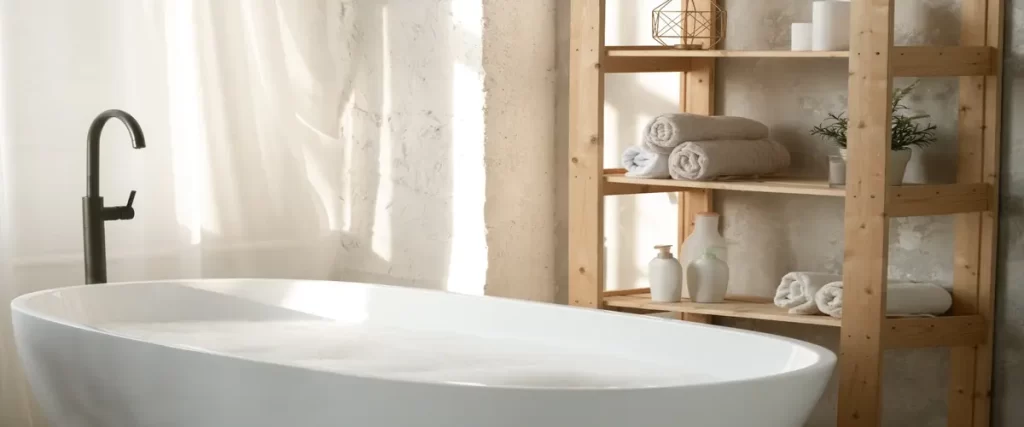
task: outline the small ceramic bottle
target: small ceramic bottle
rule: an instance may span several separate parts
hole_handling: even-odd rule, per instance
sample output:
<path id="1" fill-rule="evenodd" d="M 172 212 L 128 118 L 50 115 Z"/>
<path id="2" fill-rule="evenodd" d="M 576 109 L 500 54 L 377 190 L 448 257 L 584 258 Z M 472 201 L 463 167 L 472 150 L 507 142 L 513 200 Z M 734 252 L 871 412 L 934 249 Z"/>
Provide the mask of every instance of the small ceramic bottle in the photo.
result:
<path id="1" fill-rule="evenodd" d="M 684 242 L 680 255 L 681 265 L 685 266 L 702 256 L 708 248 L 713 248 L 714 254 L 718 259 L 723 261 L 728 259 L 726 250 L 727 242 L 719 232 L 720 215 L 712 212 L 697 213 L 694 224 L 694 229 Z M 686 278 L 684 274 L 684 290 L 685 296 L 692 299 L 692 295 L 688 294 L 689 287 L 685 283 Z"/>
<path id="2" fill-rule="evenodd" d="M 654 246 L 659 252 L 657 256 L 650 261 L 648 275 L 650 284 L 652 301 L 657 302 L 679 302 L 682 296 L 682 267 L 678 260 L 674 258 L 670 250 L 672 245 Z"/>
<path id="3" fill-rule="evenodd" d="M 729 276 L 728 264 L 716 257 L 712 248 L 708 248 L 702 256 L 688 264 L 686 271 L 686 282 L 690 300 L 699 303 L 720 303 L 724 301 L 727 291 Z"/>

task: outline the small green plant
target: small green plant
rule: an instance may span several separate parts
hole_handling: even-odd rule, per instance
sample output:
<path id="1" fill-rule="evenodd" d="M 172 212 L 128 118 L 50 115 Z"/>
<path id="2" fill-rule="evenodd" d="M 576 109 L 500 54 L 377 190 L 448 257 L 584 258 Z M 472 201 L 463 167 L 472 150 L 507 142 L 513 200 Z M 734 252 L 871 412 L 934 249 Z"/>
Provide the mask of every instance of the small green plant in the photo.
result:
<path id="1" fill-rule="evenodd" d="M 919 82 L 915 82 L 909 86 L 894 90 L 892 102 L 892 150 L 903 150 L 915 146 L 924 147 L 936 142 L 937 138 L 935 134 L 937 127 L 933 123 L 922 124 L 917 121 L 930 117 L 926 115 L 918 115 L 910 116 L 903 114 L 910 109 L 901 103 L 913 90 Z M 830 112 L 826 120 L 820 125 L 813 127 L 810 133 L 832 142 L 844 149 L 847 148 L 847 141 L 848 119 L 845 112 L 837 114 Z"/>

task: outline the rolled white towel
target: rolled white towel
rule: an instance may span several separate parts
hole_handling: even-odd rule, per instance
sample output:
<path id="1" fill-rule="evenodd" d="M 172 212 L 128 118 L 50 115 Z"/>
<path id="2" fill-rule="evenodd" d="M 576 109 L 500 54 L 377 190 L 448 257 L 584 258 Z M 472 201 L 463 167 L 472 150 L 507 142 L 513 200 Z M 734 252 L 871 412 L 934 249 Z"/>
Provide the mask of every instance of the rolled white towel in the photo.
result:
<path id="1" fill-rule="evenodd" d="M 886 316 L 906 316 L 941 315 L 950 309 L 952 305 L 952 298 L 950 292 L 942 287 L 933 283 L 923 282 L 889 282 L 886 288 Z M 843 298 L 843 284 L 840 280 L 827 284 L 818 291 L 814 298 L 820 311 L 836 318 L 842 318 Z"/>
<path id="2" fill-rule="evenodd" d="M 725 116 L 709 116 L 687 113 L 674 113 L 661 115 L 655 118 L 645 126 L 643 140 L 646 147 L 651 151 L 662 154 L 668 154 L 676 147 L 688 141 L 763 139 L 768 138 L 770 132 L 768 127 L 762 123 L 748 118 Z"/>
<path id="3" fill-rule="evenodd" d="M 640 146 L 631 146 L 625 150 L 622 156 L 622 165 L 627 171 L 626 176 L 638 178 L 661 179 L 670 177 L 668 162 L 669 155 L 652 152 L 644 147 Z"/>
<path id="4" fill-rule="evenodd" d="M 711 180 L 722 176 L 764 175 L 778 172 L 788 167 L 790 163 L 790 156 L 785 147 L 774 141 L 766 139 L 759 140 L 720 140 L 687 142 L 675 148 L 669 156 L 669 169 L 671 177 L 678 180 Z"/>
<path id="5" fill-rule="evenodd" d="M 790 314 L 822 314 L 815 303 L 815 296 L 822 287 L 831 282 L 841 281 L 842 277 L 838 275 L 812 272 L 792 272 L 784 275 L 774 297 L 775 306 L 788 309 Z"/>

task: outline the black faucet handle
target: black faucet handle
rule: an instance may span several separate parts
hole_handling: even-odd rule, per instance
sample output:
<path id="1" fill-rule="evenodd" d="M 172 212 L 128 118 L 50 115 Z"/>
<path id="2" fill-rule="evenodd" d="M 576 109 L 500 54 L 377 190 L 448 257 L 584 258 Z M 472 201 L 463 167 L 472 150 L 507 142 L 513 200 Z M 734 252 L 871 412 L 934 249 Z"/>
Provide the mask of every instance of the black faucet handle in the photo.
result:
<path id="1" fill-rule="evenodd" d="M 123 206 L 109 207 L 102 207 L 101 216 L 104 221 L 121 220 L 130 220 L 134 218 L 135 214 L 134 208 L 132 207 L 136 193 L 133 189 L 130 193 L 128 200 L 127 205 Z"/>

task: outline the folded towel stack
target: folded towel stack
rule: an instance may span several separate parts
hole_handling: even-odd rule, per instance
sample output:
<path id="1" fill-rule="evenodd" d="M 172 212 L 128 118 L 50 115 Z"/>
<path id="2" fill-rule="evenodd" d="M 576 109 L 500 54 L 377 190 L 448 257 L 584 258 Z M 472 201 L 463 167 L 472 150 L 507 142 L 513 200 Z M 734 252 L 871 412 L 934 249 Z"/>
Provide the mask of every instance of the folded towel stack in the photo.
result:
<path id="1" fill-rule="evenodd" d="M 886 289 L 886 316 L 904 316 L 941 315 L 950 309 L 952 305 L 952 297 L 949 291 L 940 286 L 933 283 L 921 282 L 889 282 Z M 815 297 L 818 308 L 822 312 L 836 318 L 842 318 L 843 297 L 843 285 L 840 280 L 826 285 L 819 290 Z"/>
<path id="2" fill-rule="evenodd" d="M 838 318 L 842 318 L 843 296 L 843 284 L 841 276 L 823 273 L 803 272 L 792 272 L 784 276 L 777 290 L 774 300 L 776 306 L 788 309 L 790 314 L 825 314 Z M 952 297 L 949 291 L 934 283 L 890 281 L 886 288 L 886 315 L 891 316 L 918 316 L 941 315 L 952 307 Z"/>
<path id="3" fill-rule="evenodd" d="M 682 180 L 710 180 L 725 176 L 759 175 L 775 173 L 789 166 L 790 158 L 788 151 L 780 144 L 769 139 L 769 128 L 758 121 L 740 117 L 720 116 L 709 116 L 685 113 L 659 115 L 645 127 L 641 146 L 628 148 L 622 157 L 622 166 L 627 169 L 627 176 L 642 178 L 672 178 Z"/>

